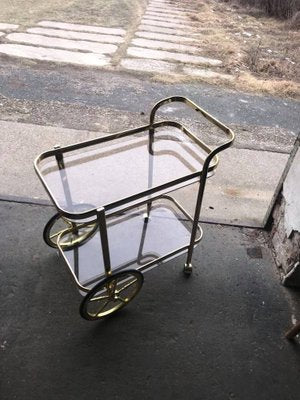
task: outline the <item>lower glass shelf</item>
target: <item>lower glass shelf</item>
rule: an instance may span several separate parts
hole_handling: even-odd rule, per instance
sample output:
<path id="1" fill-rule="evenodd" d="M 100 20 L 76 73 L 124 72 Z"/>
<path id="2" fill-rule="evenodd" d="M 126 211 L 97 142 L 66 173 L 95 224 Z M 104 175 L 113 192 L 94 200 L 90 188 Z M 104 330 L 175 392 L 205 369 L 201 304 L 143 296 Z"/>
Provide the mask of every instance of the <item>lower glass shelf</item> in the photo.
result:
<path id="1" fill-rule="evenodd" d="M 178 203 L 169 195 L 152 201 L 149 220 L 146 219 L 147 205 L 141 207 L 128 210 L 120 215 L 115 215 L 107 218 L 107 229 L 112 271 L 118 271 L 127 268 L 145 270 L 160 262 L 186 250 L 189 245 L 193 220 Z M 74 233 L 61 234 L 58 247 L 66 262 L 77 284 L 81 290 L 89 291 L 105 275 L 99 229 L 95 230 L 89 226 L 81 229 L 90 229 L 92 233 L 88 238 L 77 246 L 69 247 L 63 245 L 70 241 L 69 235 L 74 235 Z M 195 244 L 201 240 L 202 231 L 199 225 Z M 78 236 L 82 234 L 79 227 Z"/>

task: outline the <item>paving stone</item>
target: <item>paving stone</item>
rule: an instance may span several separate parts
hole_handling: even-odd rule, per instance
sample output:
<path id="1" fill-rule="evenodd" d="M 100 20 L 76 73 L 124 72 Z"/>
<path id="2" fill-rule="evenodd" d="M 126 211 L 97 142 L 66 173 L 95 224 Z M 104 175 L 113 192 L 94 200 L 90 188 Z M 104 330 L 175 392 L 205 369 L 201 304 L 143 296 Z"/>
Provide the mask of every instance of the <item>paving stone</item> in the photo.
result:
<path id="1" fill-rule="evenodd" d="M 86 32 L 99 33 L 111 35 L 118 35 L 123 36 L 127 33 L 124 29 L 118 28 L 110 28 L 106 27 L 92 26 L 77 24 L 59 22 L 49 21 L 42 21 L 38 23 L 39 26 L 57 28 L 59 29 L 70 30 Z"/>
<path id="2" fill-rule="evenodd" d="M 14 24 L 0 23 L 0 29 L 4 31 L 9 30 L 14 30 L 19 28 L 19 25 Z"/>
<path id="3" fill-rule="evenodd" d="M 65 50 L 51 49 L 47 48 L 30 46 L 15 44 L 0 44 L 0 53 L 12 56 L 33 59 L 50 61 L 92 66 L 104 66 L 109 64 L 109 59 L 101 54 L 87 53 L 74 52 Z"/>
<path id="4" fill-rule="evenodd" d="M 184 43 L 182 42 L 189 43 L 195 42 L 197 43 L 200 41 L 196 39 L 183 36 L 179 36 L 175 35 L 158 33 L 154 32 L 138 31 L 135 34 L 136 36 L 148 39 L 159 40 L 168 41 L 178 43 Z"/>
<path id="5" fill-rule="evenodd" d="M 122 37 L 118 36 L 109 35 L 101 34 L 86 33 L 56 29 L 36 28 L 31 28 L 26 30 L 28 31 L 26 32 L 44 35 L 54 37 L 60 37 L 68 39 L 82 40 L 93 41 L 103 43 L 121 43 L 125 40 Z"/>
<path id="6" fill-rule="evenodd" d="M 170 0 L 172 1 L 156 0 L 151 0 L 149 3 L 149 5 L 157 4 L 158 5 L 169 5 L 173 6 L 177 4 L 174 4 L 174 1 Z"/>
<path id="7" fill-rule="evenodd" d="M 163 4 L 153 3 L 149 3 L 147 10 L 151 8 L 157 8 L 157 9 L 169 11 L 169 10 L 173 11 L 172 10 L 180 12 L 183 12 L 187 10 L 186 8 L 175 6 L 172 4 Z"/>
<path id="8" fill-rule="evenodd" d="M 169 14 L 180 15 L 181 15 L 187 11 L 183 10 L 177 11 L 176 9 L 170 8 L 166 9 L 150 6 L 152 7 L 148 7 L 147 10 L 148 11 L 160 12 L 160 13 L 164 12 Z"/>
<path id="9" fill-rule="evenodd" d="M 187 25 L 180 24 L 170 22 L 158 21 L 152 20 L 147 18 L 143 18 L 141 21 L 141 24 L 148 25 L 158 26 L 161 27 L 179 29 L 191 31 L 194 29 L 191 26 Z"/>
<path id="10" fill-rule="evenodd" d="M 166 51 L 149 49 L 138 47 L 128 47 L 127 54 L 134 57 L 143 58 L 147 58 L 160 60 L 173 61 L 178 61 L 183 63 L 192 64 L 205 65 L 218 66 L 222 64 L 222 61 L 214 59 L 205 58 L 205 57 L 191 55 L 178 53 L 174 53 Z"/>
<path id="11" fill-rule="evenodd" d="M 187 35 L 187 32 L 184 30 L 177 29 L 173 28 L 166 28 L 159 26 L 154 26 L 145 24 L 141 24 L 138 29 L 141 31 L 155 32 L 159 33 L 163 33 L 172 35 L 176 35 L 178 36 L 183 35 L 183 36 Z"/>
<path id="12" fill-rule="evenodd" d="M 164 61 L 153 60 L 145 59 L 136 59 L 126 58 L 121 61 L 121 66 L 125 68 L 130 70 L 150 72 L 157 73 L 165 73 L 167 74 L 171 72 L 176 72 L 177 65 Z"/>
<path id="13" fill-rule="evenodd" d="M 174 3 L 172 2 L 166 1 L 160 0 L 162 1 L 155 0 L 153 0 L 149 2 L 149 5 L 170 5 L 170 4 L 174 6 Z"/>
<path id="14" fill-rule="evenodd" d="M 155 21 L 159 21 L 181 25 L 194 25 L 198 23 L 193 22 L 188 18 L 182 19 L 176 18 L 178 17 L 174 18 L 173 17 L 168 15 L 162 16 L 153 16 L 148 14 L 144 14 L 143 18 L 150 19 Z"/>
<path id="15" fill-rule="evenodd" d="M 80 50 L 87 51 L 99 54 L 109 54 L 113 53 L 117 50 L 117 46 L 112 44 L 97 43 L 85 41 L 80 41 L 65 39 L 49 37 L 41 36 L 43 35 L 20 33 L 12 33 L 7 35 L 7 39 L 16 42 L 23 43 L 27 43 L 47 47 Z"/>
<path id="16" fill-rule="evenodd" d="M 188 75 L 192 75 L 192 76 L 204 78 L 218 78 L 224 80 L 228 80 L 233 81 L 234 79 L 234 77 L 230 75 L 226 74 L 223 74 L 216 72 L 208 70 L 201 69 L 190 67 L 183 67 L 183 72 Z"/>
<path id="17" fill-rule="evenodd" d="M 154 4 L 169 5 L 176 6 L 176 3 L 180 3 L 180 1 L 176 1 L 178 2 L 171 0 L 150 0 L 149 2 L 149 6 L 150 4 Z"/>
<path id="18" fill-rule="evenodd" d="M 195 46 L 191 46 L 182 44 L 168 42 L 155 40 L 151 40 L 140 38 L 134 38 L 131 43 L 136 46 L 157 49 L 170 50 L 174 50 L 180 52 L 189 52 L 194 54 L 195 53 L 199 52 L 201 49 Z"/>
<path id="19" fill-rule="evenodd" d="M 144 17 L 148 17 L 152 19 L 163 19 L 167 17 L 171 18 L 170 17 L 168 14 L 163 13 L 149 12 L 145 12 Z M 183 14 L 182 15 L 174 16 L 173 18 L 177 20 L 183 21 L 190 22 L 190 21 L 189 17 L 188 17 Z"/>

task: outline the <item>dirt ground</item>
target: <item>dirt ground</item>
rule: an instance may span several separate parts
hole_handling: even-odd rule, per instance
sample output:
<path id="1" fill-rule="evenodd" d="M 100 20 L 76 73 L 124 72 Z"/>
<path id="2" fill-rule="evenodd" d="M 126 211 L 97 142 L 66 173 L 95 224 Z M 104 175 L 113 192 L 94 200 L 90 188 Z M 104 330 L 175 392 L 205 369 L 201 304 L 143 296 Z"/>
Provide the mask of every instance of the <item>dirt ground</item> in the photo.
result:
<path id="1" fill-rule="evenodd" d="M 129 27 L 134 21 L 136 8 L 146 4 L 146 0 L 62 0 L 0 0 L 0 22 L 15 23 L 25 26 L 31 25 L 42 19 L 47 19 L 78 23 L 108 26 Z"/>
<path id="2" fill-rule="evenodd" d="M 199 45 L 203 50 L 203 54 L 222 59 L 224 65 L 219 72 L 226 72 L 236 76 L 237 78 L 233 85 L 239 89 L 261 91 L 291 97 L 300 97 L 300 32 L 293 28 L 290 23 L 265 16 L 261 11 L 243 7 L 233 1 L 199 0 L 181 0 L 180 4 L 195 8 L 198 12 L 190 15 L 191 20 L 200 22 Z"/>

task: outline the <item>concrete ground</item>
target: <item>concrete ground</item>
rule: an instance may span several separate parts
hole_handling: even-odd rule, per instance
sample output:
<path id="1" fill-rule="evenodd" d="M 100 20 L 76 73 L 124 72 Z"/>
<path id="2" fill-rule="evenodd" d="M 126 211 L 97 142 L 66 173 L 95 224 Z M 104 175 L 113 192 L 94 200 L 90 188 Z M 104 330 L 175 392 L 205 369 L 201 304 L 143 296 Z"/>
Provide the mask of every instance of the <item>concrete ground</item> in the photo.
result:
<path id="1" fill-rule="evenodd" d="M 47 247 L 42 240 L 42 227 L 54 211 L 47 207 L 1 202 L 0 207 L 1 222 L 0 233 L 1 259 L 0 307 L 2 320 L 1 327 L 1 399 L 101 399 L 186 399 L 295 400 L 299 398 L 300 346 L 298 339 L 293 344 L 283 339 L 283 333 L 299 315 L 295 311 L 296 304 L 287 290 L 280 285 L 271 254 L 260 231 L 216 225 L 204 225 L 204 239 L 194 252 L 194 274 L 189 278 L 183 277 L 182 270 L 184 260 L 182 256 L 146 274 L 143 288 L 135 300 L 117 315 L 101 322 L 88 322 L 80 318 L 78 311 L 80 297 L 63 263 L 54 250 Z"/>

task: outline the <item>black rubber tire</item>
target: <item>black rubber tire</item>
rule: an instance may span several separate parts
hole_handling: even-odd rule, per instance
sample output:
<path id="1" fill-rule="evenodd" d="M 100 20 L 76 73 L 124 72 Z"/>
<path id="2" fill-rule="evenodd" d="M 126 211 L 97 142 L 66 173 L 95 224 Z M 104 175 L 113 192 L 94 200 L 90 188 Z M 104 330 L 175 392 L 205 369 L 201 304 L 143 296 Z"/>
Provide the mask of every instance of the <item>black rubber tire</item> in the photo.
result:
<path id="1" fill-rule="evenodd" d="M 43 231 L 43 238 L 46 244 L 51 247 L 57 249 L 58 247 L 50 238 L 50 234 L 51 228 L 52 228 L 56 221 L 58 221 L 61 217 L 59 213 L 53 215 L 50 219 L 46 224 Z"/>
<path id="2" fill-rule="evenodd" d="M 142 273 L 136 270 L 130 269 L 132 270 L 128 270 L 122 271 L 105 278 L 92 288 L 88 293 L 83 299 L 80 305 L 79 311 L 82 318 L 91 321 L 99 320 L 107 317 L 113 314 L 126 306 L 139 292 L 142 286 L 144 281 L 144 277 Z M 114 280 L 130 274 L 136 277 L 138 281 L 138 288 L 134 294 L 129 301 L 122 304 L 116 309 L 109 313 L 103 316 L 93 316 L 89 314 L 87 309 L 90 301 L 95 294 L 105 285 Z"/>

